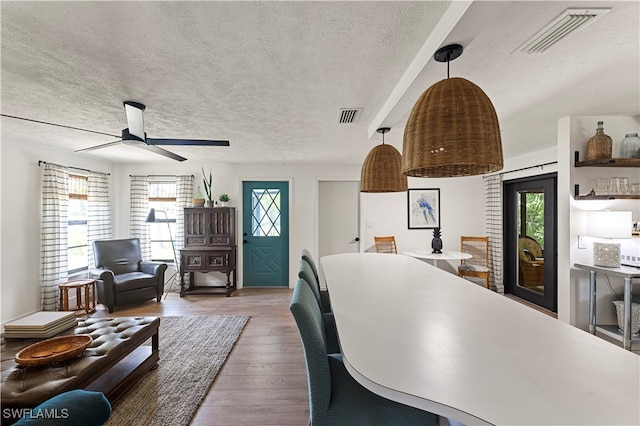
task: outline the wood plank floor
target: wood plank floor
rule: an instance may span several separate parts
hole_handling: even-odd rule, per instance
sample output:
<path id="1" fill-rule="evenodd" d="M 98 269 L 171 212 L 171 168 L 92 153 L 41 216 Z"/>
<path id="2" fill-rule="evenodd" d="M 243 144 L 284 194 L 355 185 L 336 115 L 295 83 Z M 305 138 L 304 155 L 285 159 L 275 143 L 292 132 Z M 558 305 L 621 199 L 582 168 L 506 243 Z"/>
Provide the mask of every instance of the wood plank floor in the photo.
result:
<path id="1" fill-rule="evenodd" d="M 177 293 L 170 293 L 160 304 L 152 300 L 134 307 L 115 310 L 114 316 L 168 316 L 234 314 L 250 315 L 250 319 L 191 423 L 197 426 L 237 425 L 308 425 L 309 415 L 307 385 L 303 351 L 295 322 L 288 309 L 291 293 L 290 289 L 240 289 L 230 297 L 206 295 L 190 295 L 181 299 Z M 107 311 L 101 311 L 97 315 L 105 315 Z"/>

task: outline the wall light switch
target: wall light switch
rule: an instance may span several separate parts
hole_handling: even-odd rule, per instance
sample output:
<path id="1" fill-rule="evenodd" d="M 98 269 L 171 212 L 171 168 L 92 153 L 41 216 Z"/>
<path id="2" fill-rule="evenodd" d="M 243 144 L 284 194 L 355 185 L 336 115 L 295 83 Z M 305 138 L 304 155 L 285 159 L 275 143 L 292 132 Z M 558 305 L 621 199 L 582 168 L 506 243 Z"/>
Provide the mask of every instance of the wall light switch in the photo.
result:
<path id="1" fill-rule="evenodd" d="M 583 240 L 584 236 L 578 235 L 578 249 L 585 249 L 587 248 L 586 245 Z"/>

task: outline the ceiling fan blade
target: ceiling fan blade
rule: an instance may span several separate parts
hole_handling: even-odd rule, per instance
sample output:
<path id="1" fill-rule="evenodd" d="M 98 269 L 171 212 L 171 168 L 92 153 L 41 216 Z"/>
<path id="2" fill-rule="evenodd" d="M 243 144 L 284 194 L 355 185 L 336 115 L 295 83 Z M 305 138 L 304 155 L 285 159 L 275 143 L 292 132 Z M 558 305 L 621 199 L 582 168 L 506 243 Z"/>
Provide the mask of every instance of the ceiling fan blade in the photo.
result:
<path id="1" fill-rule="evenodd" d="M 186 158 L 173 153 L 162 148 L 157 147 L 153 145 L 148 145 L 144 144 L 146 145 L 140 145 L 140 147 L 147 150 L 164 156 L 181 162 L 187 160 Z"/>
<path id="2" fill-rule="evenodd" d="M 137 102 L 129 101 L 125 101 L 124 103 L 126 117 L 128 125 L 128 129 L 129 133 L 139 138 L 144 141 L 145 139 L 143 112 L 146 109 L 145 105 Z"/>
<path id="3" fill-rule="evenodd" d="M 116 141 L 115 141 L 91 147 L 78 150 L 74 151 L 77 152 L 81 152 L 94 150 L 103 148 L 114 145 L 119 144 L 123 142 L 122 140 L 118 140 Z"/>
<path id="4" fill-rule="evenodd" d="M 97 134 L 108 136 L 119 137 L 118 135 L 114 135 L 110 133 L 108 133 L 87 129 L 55 123 L 54 123 L 22 117 L 4 114 L 0 114 L 0 116 L 19 120 L 41 124 L 53 126 L 75 130 Z"/>
<path id="5" fill-rule="evenodd" d="M 191 139 L 183 139 L 147 138 L 146 141 L 149 145 L 158 145 L 193 146 L 228 146 L 230 145 L 228 140 L 213 140 Z"/>

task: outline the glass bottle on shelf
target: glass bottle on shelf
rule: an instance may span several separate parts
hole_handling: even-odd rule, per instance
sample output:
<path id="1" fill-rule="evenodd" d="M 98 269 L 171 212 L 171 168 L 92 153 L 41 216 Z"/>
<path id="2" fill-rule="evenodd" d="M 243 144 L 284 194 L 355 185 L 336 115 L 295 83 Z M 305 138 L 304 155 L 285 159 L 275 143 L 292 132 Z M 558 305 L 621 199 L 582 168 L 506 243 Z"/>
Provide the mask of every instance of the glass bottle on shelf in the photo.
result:
<path id="1" fill-rule="evenodd" d="M 587 160 L 604 159 L 612 158 L 612 138 L 604 133 L 603 121 L 598 121 L 597 124 L 596 134 L 587 141 Z"/>
<path id="2" fill-rule="evenodd" d="M 640 158 L 640 138 L 638 133 L 627 133 L 623 139 L 621 143 L 620 152 L 620 158 Z"/>
<path id="3" fill-rule="evenodd" d="M 205 202 L 205 199 L 203 194 L 199 185 L 198 185 L 193 197 L 193 206 L 196 207 L 200 207 L 204 206 Z"/>

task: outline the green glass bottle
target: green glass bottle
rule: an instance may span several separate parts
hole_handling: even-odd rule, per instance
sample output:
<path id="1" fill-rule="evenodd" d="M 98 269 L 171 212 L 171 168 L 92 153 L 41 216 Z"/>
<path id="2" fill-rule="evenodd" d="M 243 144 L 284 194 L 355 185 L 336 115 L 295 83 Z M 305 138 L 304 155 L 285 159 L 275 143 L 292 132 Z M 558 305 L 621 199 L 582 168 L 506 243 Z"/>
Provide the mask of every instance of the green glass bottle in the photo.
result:
<path id="1" fill-rule="evenodd" d="M 193 197 L 193 206 L 196 207 L 200 207 L 204 206 L 205 200 L 204 196 L 199 185 L 198 185 Z"/>

